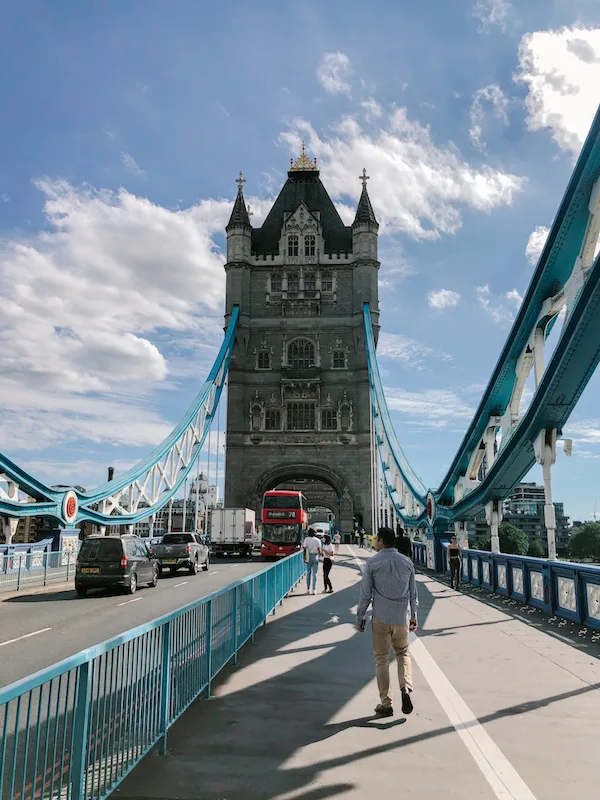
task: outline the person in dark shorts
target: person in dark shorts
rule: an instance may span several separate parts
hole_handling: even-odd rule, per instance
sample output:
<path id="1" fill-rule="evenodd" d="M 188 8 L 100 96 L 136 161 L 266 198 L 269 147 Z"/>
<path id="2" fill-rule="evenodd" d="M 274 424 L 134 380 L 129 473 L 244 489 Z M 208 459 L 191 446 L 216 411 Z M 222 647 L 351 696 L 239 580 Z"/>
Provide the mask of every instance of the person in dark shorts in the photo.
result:
<path id="1" fill-rule="evenodd" d="M 451 587 L 458 591 L 460 590 L 461 570 L 461 550 L 455 535 L 453 535 L 449 546 L 448 547 L 448 555 L 450 568 L 451 582 Z"/>

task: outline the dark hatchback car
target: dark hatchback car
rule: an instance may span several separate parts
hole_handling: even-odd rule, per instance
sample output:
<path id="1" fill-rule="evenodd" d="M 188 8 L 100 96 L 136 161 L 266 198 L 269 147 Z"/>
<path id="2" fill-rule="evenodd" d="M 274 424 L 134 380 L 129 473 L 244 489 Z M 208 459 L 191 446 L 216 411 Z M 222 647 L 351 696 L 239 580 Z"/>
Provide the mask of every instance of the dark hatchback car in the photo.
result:
<path id="1" fill-rule="evenodd" d="M 89 589 L 112 588 L 123 587 L 132 595 L 141 583 L 155 587 L 158 582 L 158 565 L 141 539 L 134 535 L 124 535 L 122 536 L 91 536 L 83 541 L 78 556 L 75 577 L 75 588 L 78 596 L 84 596 Z"/>

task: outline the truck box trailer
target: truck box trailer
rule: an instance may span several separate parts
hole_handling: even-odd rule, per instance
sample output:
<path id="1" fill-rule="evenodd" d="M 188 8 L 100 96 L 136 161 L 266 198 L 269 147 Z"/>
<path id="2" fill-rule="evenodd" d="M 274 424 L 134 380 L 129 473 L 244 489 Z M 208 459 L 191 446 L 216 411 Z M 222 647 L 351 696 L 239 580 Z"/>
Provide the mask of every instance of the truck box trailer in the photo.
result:
<path id="1" fill-rule="evenodd" d="M 237 554 L 241 556 L 251 556 L 256 537 L 255 511 L 245 508 L 233 508 L 231 509 L 210 509 L 210 534 L 211 552 L 215 555 L 230 555 Z"/>

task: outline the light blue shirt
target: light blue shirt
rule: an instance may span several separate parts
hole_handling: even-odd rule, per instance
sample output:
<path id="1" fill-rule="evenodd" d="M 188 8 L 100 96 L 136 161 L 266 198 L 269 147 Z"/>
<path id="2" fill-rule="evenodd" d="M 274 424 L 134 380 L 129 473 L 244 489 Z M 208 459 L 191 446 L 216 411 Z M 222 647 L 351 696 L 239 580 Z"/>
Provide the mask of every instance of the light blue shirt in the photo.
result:
<path id="1" fill-rule="evenodd" d="M 405 625 L 408 621 L 408 613 L 410 608 L 410 618 L 417 619 L 418 600 L 415 577 L 414 565 L 409 558 L 401 554 L 394 548 L 384 548 L 366 561 L 363 571 L 360 597 L 357 614 L 357 623 L 363 623 L 369 604 L 373 603 L 373 618 L 382 623 L 390 625 Z"/>

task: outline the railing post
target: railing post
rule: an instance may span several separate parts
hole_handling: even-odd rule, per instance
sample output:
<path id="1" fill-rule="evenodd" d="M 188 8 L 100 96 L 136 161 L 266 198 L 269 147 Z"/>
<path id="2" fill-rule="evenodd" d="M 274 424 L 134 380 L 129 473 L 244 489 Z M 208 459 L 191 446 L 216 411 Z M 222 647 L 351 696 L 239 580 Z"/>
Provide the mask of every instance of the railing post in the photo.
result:
<path id="1" fill-rule="evenodd" d="M 22 563 L 22 555 L 20 552 L 18 555 L 19 562 L 18 565 L 17 589 L 18 591 L 20 588 L 21 577 Z"/>
<path id="2" fill-rule="evenodd" d="M 49 555 L 48 552 L 47 552 L 43 554 L 44 562 L 44 584 L 42 585 L 46 586 L 47 585 L 47 581 L 48 559 Z"/>
<path id="3" fill-rule="evenodd" d="M 272 615 L 276 615 L 277 595 L 277 575 L 279 564 L 282 562 L 279 562 L 274 565 L 273 572 L 273 601 L 274 605 L 273 606 Z"/>
<path id="4" fill-rule="evenodd" d="M 250 598 L 251 614 L 251 640 L 253 644 L 255 641 L 255 588 L 256 578 L 251 579 L 251 594 Z"/>
<path id="5" fill-rule="evenodd" d="M 72 754 L 71 781 L 71 800 L 86 800 L 87 754 L 90 703 L 91 699 L 91 677 L 92 661 L 86 661 L 79 668 L 73 722 L 74 729 L 73 736 L 74 750 Z"/>
<path id="6" fill-rule="evenodd" d="M 206 696 L 209 700 L 211 697 L 212 667 L 212 600 L 207 600 L 206 633 L 206 648 L 205 650 L 207 662 L 207 672 L 208 680 L 206 690 Z"/>
<path id="7" fill-rule="evenodd" d="M 67 551 L 67 566 L 66 579 L 68 582 L 70 575 L 70 562 L 71 550 Z"/>
<path id="8" fill-rule="evenodd" d="M 238 604 L 238 586 L 234 587 L 233 608 L 233 652 L 234 650 L 233 663 L 236 667 L 238 663 L 238 633 L 237 626 Z"/>
<path id="9" fill-rule="evenodd" d="M 171 627 L 172 623 L 168 620 L 163 627 L 161 670 L 160 716 L 159 717 L 159 730 L 161 737 L 158 744 L 158 749 L 159 755 L 166 755 L 167 735 L 169 724 L 171 697 Z"/>

